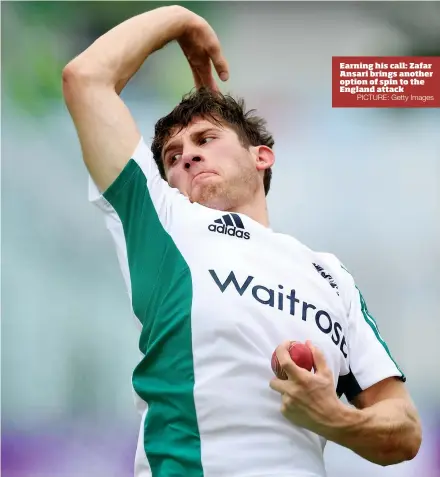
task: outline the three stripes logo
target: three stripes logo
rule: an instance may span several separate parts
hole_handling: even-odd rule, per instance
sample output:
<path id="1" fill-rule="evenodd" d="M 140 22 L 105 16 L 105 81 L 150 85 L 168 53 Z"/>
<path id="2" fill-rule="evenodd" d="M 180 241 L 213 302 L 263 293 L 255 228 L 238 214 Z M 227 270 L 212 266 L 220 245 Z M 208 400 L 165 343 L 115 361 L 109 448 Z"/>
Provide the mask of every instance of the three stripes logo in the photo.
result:
<path id="1" fill-rule="evenodd" d="M 240 217 L 237 214 L 232 213 L 223 215 L 221 218 L 215 220 L 214 223 L 208 226 L 208 231 L 215 232 L 248 240 L 250 239 L 250 233 L 246 231 L 242 221 Z"/>

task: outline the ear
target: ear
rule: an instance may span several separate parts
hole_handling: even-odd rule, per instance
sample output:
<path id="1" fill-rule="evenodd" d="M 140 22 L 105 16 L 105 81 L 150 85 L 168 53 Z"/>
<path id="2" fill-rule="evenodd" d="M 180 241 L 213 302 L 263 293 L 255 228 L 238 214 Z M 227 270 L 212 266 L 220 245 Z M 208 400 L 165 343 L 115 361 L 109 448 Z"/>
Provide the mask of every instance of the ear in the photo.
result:
<path id="1" fill-rule="evenodd" d="M 259 146 L 253 147 L 254 151 L 257 171 L 263 171 L 272 167 L 275 161 L 275 157 L 274 153 L 271 148 L 266 146 L 263 145 Z"/>

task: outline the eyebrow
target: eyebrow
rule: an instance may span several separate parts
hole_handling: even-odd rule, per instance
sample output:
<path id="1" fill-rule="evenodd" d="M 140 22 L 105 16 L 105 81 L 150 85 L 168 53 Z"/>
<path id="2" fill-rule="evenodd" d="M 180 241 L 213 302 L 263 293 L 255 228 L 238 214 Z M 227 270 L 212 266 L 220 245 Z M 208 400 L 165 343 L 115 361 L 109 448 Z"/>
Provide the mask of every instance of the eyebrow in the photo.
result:
<path id="1" fill-rule="evenodd" d="M 197 130 L 191 133 L 190 136 L 191 140 L 195 141 L 194 140 L 207 133 L 214 132 L 219 132 L 221 128 L 217 128 L 213 126 L 212 126 Z M 175 140 L 170 140 L 167 145 L 163 147 L 162 154 L 162 159 L 165 159 L 166 155 L 169 151 L 171 149 L 172 149 L 178 145 L 181 141 L 182 140 L 179 139 Z"/>

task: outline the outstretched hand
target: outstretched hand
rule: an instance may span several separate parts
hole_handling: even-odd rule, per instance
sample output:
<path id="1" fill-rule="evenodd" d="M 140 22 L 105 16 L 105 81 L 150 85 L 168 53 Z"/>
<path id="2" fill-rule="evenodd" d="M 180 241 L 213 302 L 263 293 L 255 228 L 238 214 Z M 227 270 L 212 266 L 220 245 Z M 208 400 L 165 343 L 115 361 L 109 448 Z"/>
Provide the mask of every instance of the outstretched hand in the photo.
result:
<path id="1" fill-rule="evenodd" d="M 213 75 L 212 66 L 213 65 L 219 77 L 223 81 L 227 81 L 229 77 L 229 68 L 226 60 L 222 53 L 220 43 L 216 34 L 208 22 L 201 17 L 191 12 L 191 15 L 188 20 L 184 33 L 177 40 L 190 65 L 194 79 L 196 88 L 206 87 L 218 92 L 218 87 Z"/>
<path id="2" fill-rule="evenodd" d="M 277 347 L 276 353 L 281 366 L 288 376 L 288 380 L 273 379 L 270 383 L 270 387 L 281 394 L 282 398 L 281 413 L 294 424 L 321 435 L 326 434 L 327 427 L 333 427 L 342 411 L 343 404 L 339 400 L 336 394 L 333 377 L 322 352 L 307 340 L 306 344 L 312 352 L 314 363 L 314 373 L 299 367 L 291 358 L 289 352 L 290 340 Z"/>

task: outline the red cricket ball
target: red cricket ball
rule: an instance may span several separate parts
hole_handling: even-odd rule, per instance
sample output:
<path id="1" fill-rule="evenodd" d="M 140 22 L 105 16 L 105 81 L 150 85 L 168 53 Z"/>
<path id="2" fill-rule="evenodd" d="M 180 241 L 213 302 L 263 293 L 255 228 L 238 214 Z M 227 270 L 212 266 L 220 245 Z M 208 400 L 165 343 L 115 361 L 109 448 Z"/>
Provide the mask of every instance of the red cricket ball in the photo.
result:
<path id="1" fill-rule="evenodd" d="M 292 359 L 298 366 L 307 370 L 311 371 L 313 367 L 313 356 L 311 351 L 305 344 L 296 341 L 292 341 L 289 349 L 289 353 Z M 276 355 L 276 351 L 274 351 L 272 355 L 271 364 L 272 369 L 274 373 L 279 379 L 286 380 L 288 379 L 286 372 L 282 369 L 280 364 Z"/>

